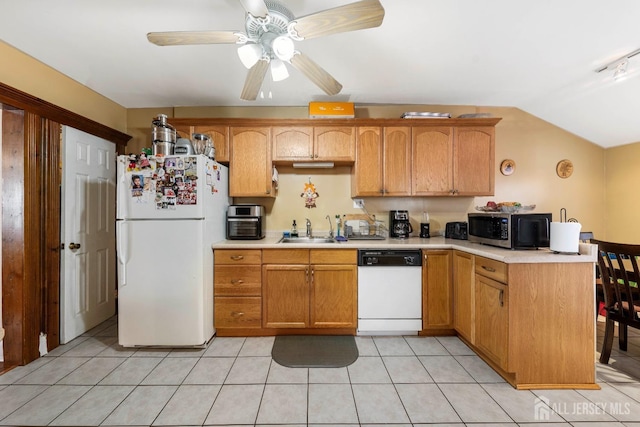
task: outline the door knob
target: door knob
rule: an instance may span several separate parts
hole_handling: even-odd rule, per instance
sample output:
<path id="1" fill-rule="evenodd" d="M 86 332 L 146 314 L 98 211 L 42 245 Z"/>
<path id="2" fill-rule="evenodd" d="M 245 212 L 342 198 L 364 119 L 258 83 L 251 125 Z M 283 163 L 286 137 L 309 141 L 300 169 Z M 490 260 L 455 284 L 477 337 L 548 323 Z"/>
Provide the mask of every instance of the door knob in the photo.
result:
<path id="1" fill-rule="evenodd" d="M 69 244 L 69 249 L 73 250 L 75 249 L 79 249 L 81 246 L 81 244 L 77 243 L 73 243 L 73 242 Z"/>

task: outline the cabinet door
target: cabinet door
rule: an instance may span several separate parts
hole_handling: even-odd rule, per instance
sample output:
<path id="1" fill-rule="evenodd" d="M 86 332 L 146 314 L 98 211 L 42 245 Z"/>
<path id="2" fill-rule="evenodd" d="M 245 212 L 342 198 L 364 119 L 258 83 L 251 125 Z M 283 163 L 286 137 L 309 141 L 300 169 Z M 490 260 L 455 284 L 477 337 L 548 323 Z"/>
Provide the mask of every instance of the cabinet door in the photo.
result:
<path id="1" fill-rule="evenodd" d="M 382 136 L 380 127 L 357 127 L 356 150 L 356 158 L 352 173 L 351 182 L 352 188 L 351 197 L 361 196 L 381 196 L 383 189 L 383 163 Z"/>
<path id="2" fill-rule="evenodd" d="M 230 161 L 229 144 L 229 126 L 220 125 L 218 126 L 194 126 L 192 133 L 199 133 L 209 135 L 211 138 L 216 151 L 215 154 L 215 160 L 221 163 L 227 163 Z M 191 140 L 191 135 L 189 137 Z"/>
<path id="3" fill-rule="evenodd" d="M 475 298 L 476 312 L 477 316 L 475 322 L 475 345 L 497 364 L 504 369 L 508 370 L 508 287 L 504 284 L 480 275 L 476 275 L 475 290 Z"/>
<path id="4" fill-rule="evenodd" d="M 193 126 L 185 125 L 178 125 L 174 126 L 176 130 L 176 137 L 179 138 L 186 138 L 191 139 L 194 128 Z"/>
<path id="5" fill-rule="evenodd" d="M 313 127 L 272 127 L 273 159 L 274 162 L 285 161 L 308 161 L 314 159 L 313 146 Z"/>
<path id="6" fill-rule="evenodd" d="M 314 160 L 326 160 L 339 162 L 352 163 L 355 159 L 355 127 L 335 127 L 323 126 L 321 127 L 314 127 Z"/>
<path id="7" fill-rule="evenodd" d="M 483 196 L 494 195 L 494 183 L 495 143 L 493 127 L 455 128 L 454 149 L 453 157 L 454 185 L 455 195 L 466 196 Z"/>
<path id="8" fill-rule="evenodd" d="M 272 173 L 270 128 L 241 128 L 231 128 L 229 180 L 229 192 L 231 197 L 273 197 L 271 177 Z"/>
<path id="9" fill-rule="evenodd" d="M 453 307 L 452 254 L 452 250 L 427 250 L 423 252 L 423 329 L 427 330 L 432 329 L 449 329 L 453 328 Z"/>
<path id="10" fill-rule="evenodd" d="M 310 302 L 311 306 L 310 317 L 310 326 L 324 328 L 355 328 L 357 324 L 357 305 L 356 301 L 357 277 L 357 267 L 353 265 L 311 265 L 311 289 Z"/>
<path id="11" fill-rule="evenodd" d="M 451 195 L 453 190 L 453 169 L 452 165 L 453 147 L 453 127 L 412 127 L 412 168 L 411 172 L 412 182 L 412 195 Z"/>
<path id="12" fill-rule="evenodd" d="M 383 175 L 384 179 L 383 190 L 385 196 L 407 196 L 411 195 L 411 127 L 384 127 L 383 151 Z"/>
<path id="13" fill-rule="evenodd" d="M 474 330 L 475 308 L 475 300 L 474 287 L 475 277 L 474 256 L 470 254 L 458 251 L 454 251 L 453 257 L 454 303 L 454 325 L 457 332 L 472 344 L 475 342 Z"/>
<path id="14" fill-rule="evenodd" d="M 263 328 L 306 328 L 309 323 L 309 281 L 310 269 L 308 265 L 270 265 L 263 265 Z"/>

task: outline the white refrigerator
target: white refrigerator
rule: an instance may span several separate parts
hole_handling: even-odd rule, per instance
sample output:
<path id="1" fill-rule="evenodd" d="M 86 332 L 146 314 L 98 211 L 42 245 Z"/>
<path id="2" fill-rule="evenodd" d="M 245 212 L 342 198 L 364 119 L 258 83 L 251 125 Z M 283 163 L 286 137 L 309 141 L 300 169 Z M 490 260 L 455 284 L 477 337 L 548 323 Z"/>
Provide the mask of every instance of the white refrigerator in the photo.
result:
<path id="1" fill-rule="evenodd" d="M 214 335 L 213 294 L 213 261 L 212 243 L 225 239 L 225 215 L 230 202 L 228 194 L 228 168 L 202 155 L 169 156 L 157 158 L 142 156 L 119 156 L 117 163 L 117 204 L 116 225 L 118 292 L 118 332 L 119 344 L 126 347 L 143 346 L 188 347 L 204 346 Z"/>

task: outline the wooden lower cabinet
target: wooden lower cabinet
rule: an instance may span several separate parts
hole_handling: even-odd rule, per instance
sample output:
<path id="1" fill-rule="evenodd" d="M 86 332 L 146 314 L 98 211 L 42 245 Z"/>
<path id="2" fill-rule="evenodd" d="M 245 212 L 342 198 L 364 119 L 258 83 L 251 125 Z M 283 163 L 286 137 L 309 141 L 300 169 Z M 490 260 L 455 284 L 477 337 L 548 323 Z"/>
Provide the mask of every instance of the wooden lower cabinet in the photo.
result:
<path id="1" fill-rule="evenodd" d="M 597 389 L 595 382 L 595 353 L 594 269 L 592 263 L 549 263 L 509 264 L 455 250 L 453 255 L 454 287 L 454 323 L 456 331 L 462 339 L 513 386 L 520 389 L 561 388 Z"/>
<path id="2" fill-rule="evenodd" d="M 262 287 L 261 264 L 261 250 L 215 250 L 214 256 L 214 326 L 220 334 L 225 329 L 251 329 L 262 328 Z"/>
<path id="3" fill-rule="evenodd" d="M 453 276 L 454 284 L 453 288 L 454 310 L 454 325 L 456 332 L 472 344 L 475 342 L 475 330 L 474 326 L 475 316 L 475 296 L 474 292 L 475 272 L 475 259 L 474 255 L 464 252 L 453 250 Z"/>
<path id="4" fill-rule="evenodd" d="M 433 333 L 441 332 L 443 333 L 452 331 L 454 325 L 453 312 L 453 291 L 452 266 L 453 252 L 450 250 L 422 250 L 423 260 L 422 274 L 423 282 L 423 307 L 422 311 L 423 325 L 423 331 Z"/>
<path id="5" fill-rule="evenodd" d="M 476 311 L 479 315 L 475 318 L 475 345 L 488 357 L 502 369 L 509 372 L 508 359 L 508 347 L 509 311 L 508 288 L 509 286 L 476 273 L 475 286 L 475 299 Z"/>
<path id="6" fill-rule="evenodd" d="M 279 264 L 267 264 L 262 267 L 264 283 L 263 287 L 264 299 L 264 328 L 305 328 L 309 326 L 309 298 L 310 288 L 309 281 L 310 265 Z"/>
<path id="7" fill-rule="evenodd" d="M 356 265 L 336 264 L 313 264 L 311 272 L 310 319 L 310 326 L 314 328 L 355 328 L 357 324 L 357 305 L 356 300 L 357 284 L 357 269 Z"/>
<path id="8" fill-rule="evenodd" d="M 356 250 L 292 249 L 269 249 L 263 251 L 262 277 L 263 281 L 263 328 L 355 328 L 357 324 L 357 283 Z"/>

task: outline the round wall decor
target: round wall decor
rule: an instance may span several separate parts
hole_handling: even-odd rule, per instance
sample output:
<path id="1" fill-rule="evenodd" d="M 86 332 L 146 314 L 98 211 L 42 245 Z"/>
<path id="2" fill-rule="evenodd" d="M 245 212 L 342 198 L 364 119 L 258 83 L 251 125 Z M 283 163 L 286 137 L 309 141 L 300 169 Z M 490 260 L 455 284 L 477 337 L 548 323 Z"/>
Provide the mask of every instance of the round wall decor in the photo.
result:
<path id="1" fill-rule="evenodd" d="M 567 178 L 571 176 L 573 172 L 573 164 L 570 160 L 566 159 L 564 159 L 557 163 L 556 170 L 557 175 L 561 178 Z"/>
<path id="2" fill-rule="evenodd" d="M 500 167 L 500 171 L 503 175 L 507 176 L 512 174 L 515 170 L 516 165 L 514 160 L 510 159 L 506 159 L 501 162 Z"/>

